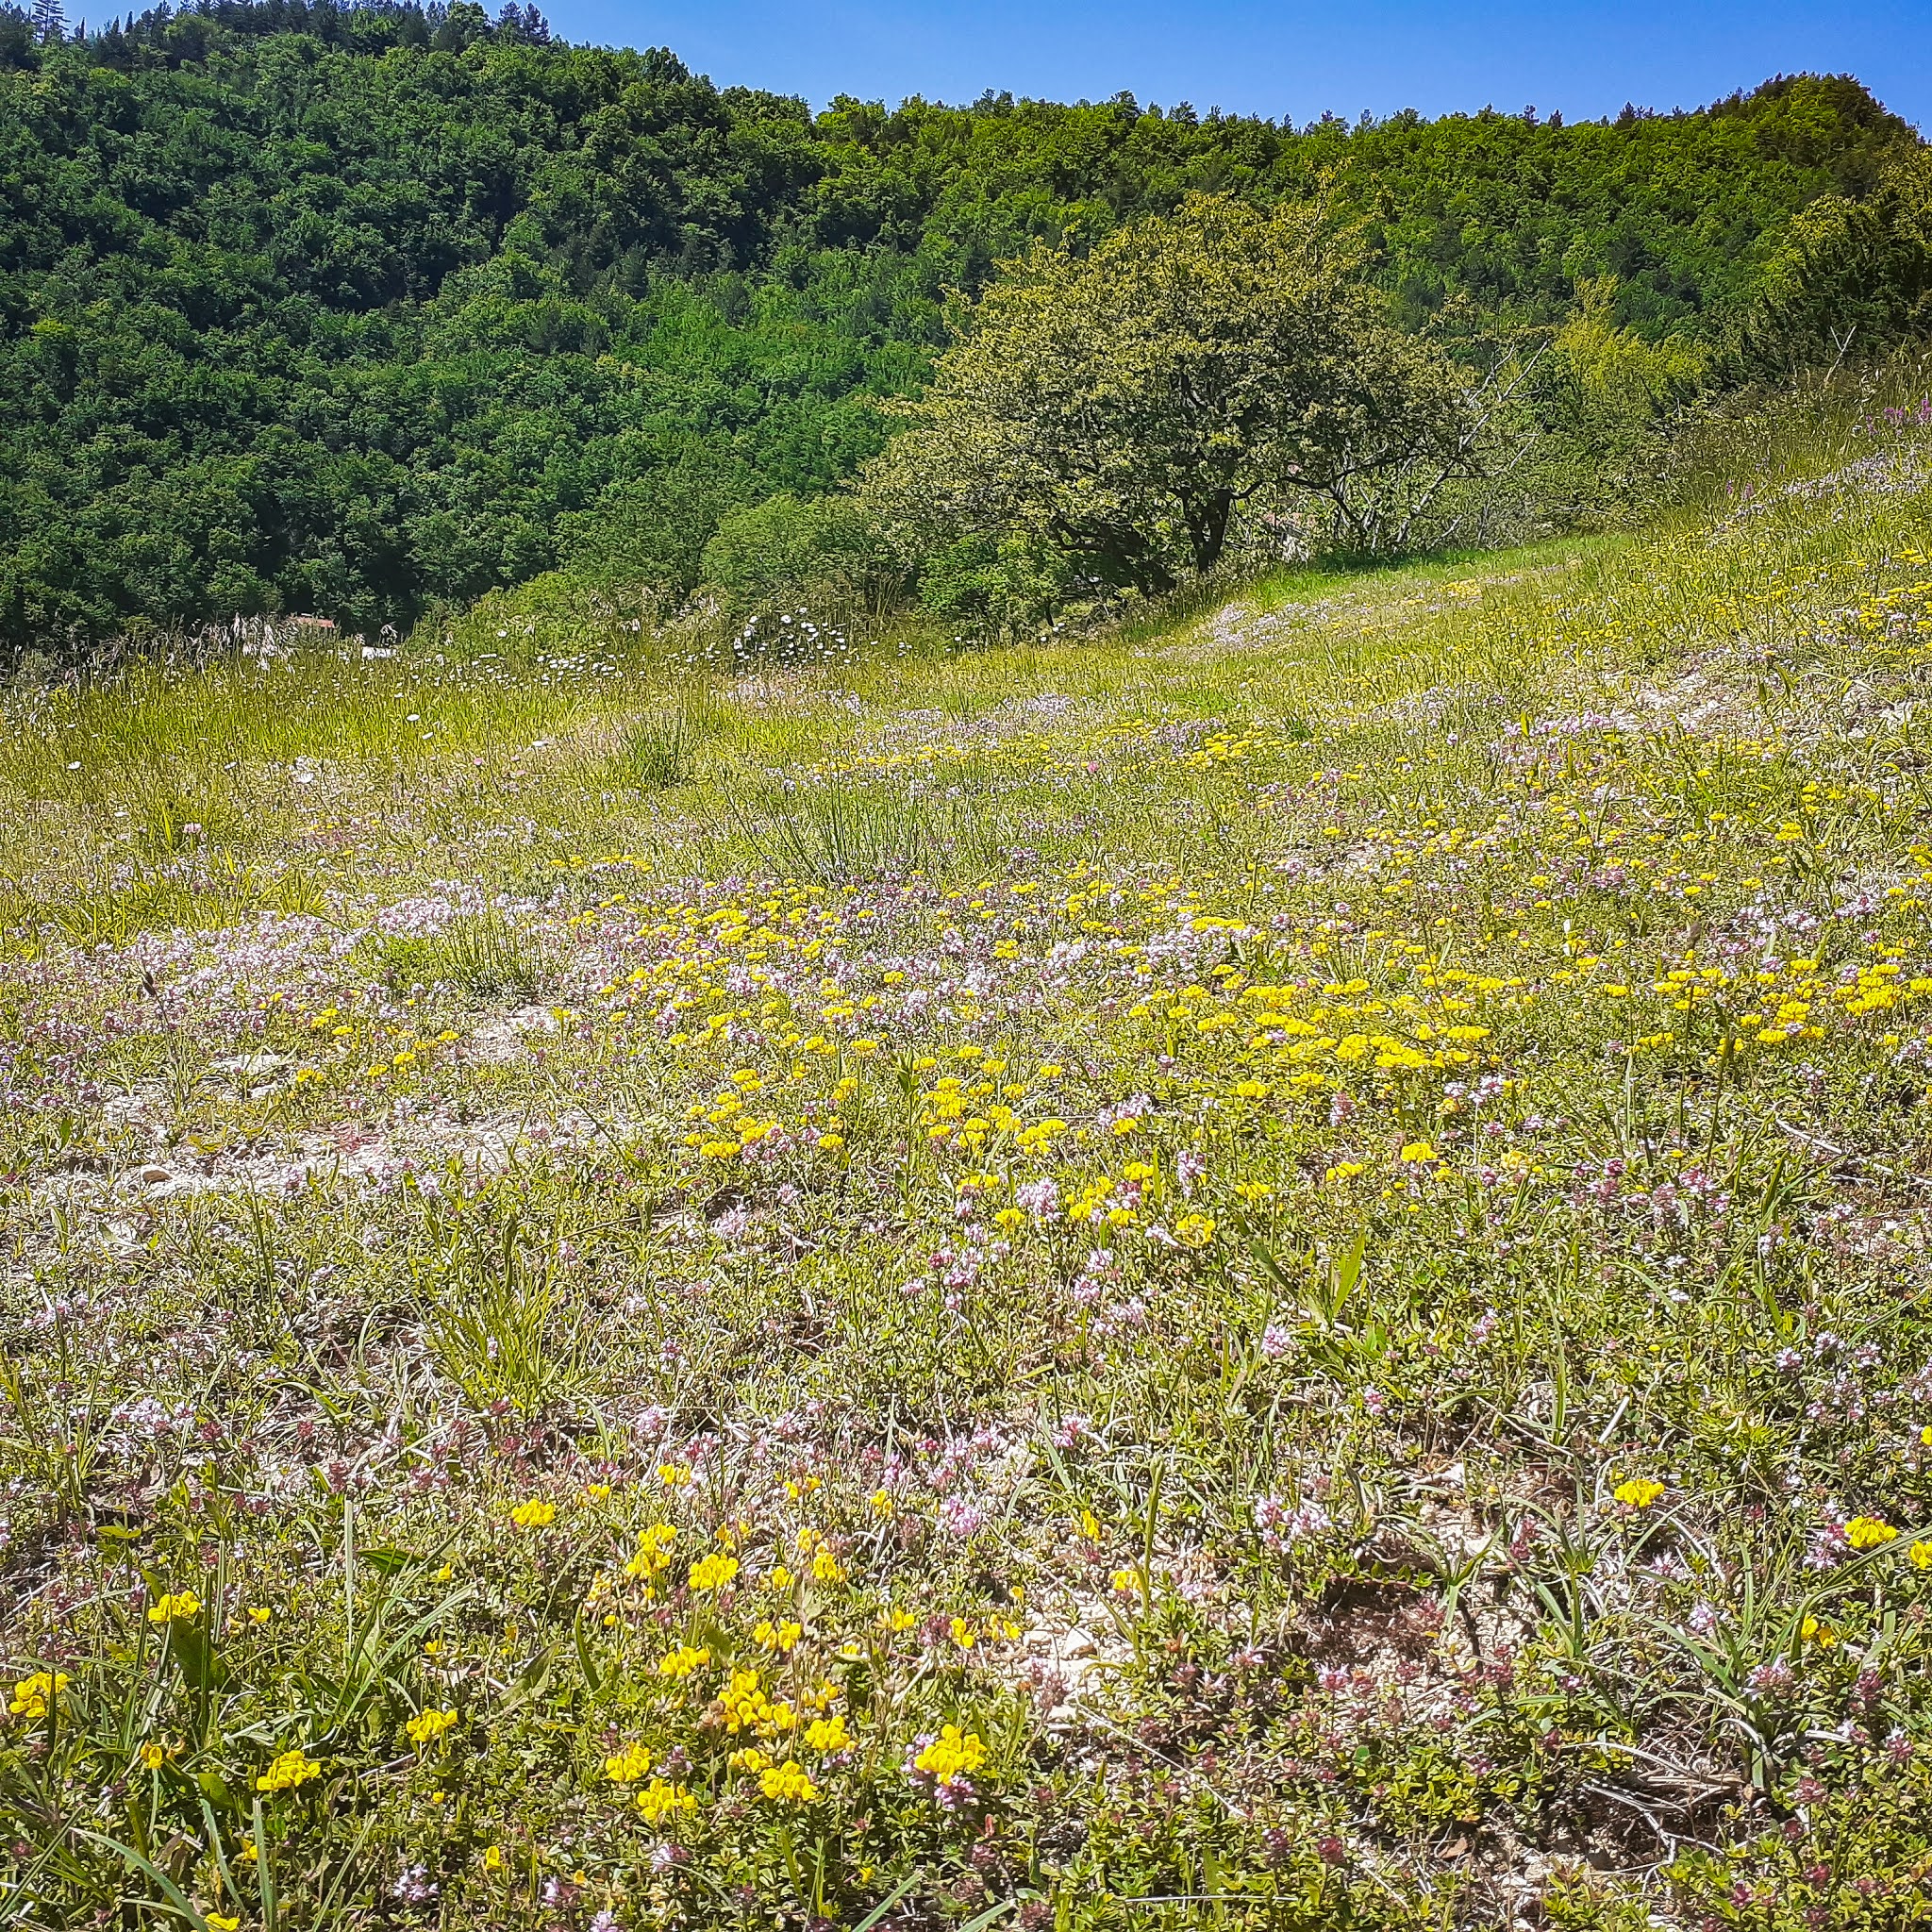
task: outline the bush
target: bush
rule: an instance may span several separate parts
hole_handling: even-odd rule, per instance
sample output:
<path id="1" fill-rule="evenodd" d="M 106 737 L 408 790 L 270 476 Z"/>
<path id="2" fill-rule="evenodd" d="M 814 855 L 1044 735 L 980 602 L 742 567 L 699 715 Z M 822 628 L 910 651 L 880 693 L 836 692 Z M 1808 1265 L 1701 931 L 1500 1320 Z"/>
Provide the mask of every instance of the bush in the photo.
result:
<path id="1" fill-rule="evenodd" d="M 1090 587 L 1065 557 L 1042 542 L 1019 534 L 999 539 L 982 536 L 965 537 L 933 550 L 918 565 L 919 602 L 934 615 L 951 622 L 968 620 L 990 631 L 1017 635 L 1053 621 L 1069 601 Z"/>
<path id="2" fill-rule="evenodd" d="M 728 454 L 705 453 L 689 457 L 610 487 L 591 508 L 559 519 L 560 552 L 570 575 L 606 588 L 651 587 L 670 605 L 683 601 L 704 575 L 707 541 L 724 519 L 742 509 L 758 493 L 754 473 Z"/>
<path id="3" fill-rule="evenodd" d="M 877 610 L 901 588 L 901 575 L 875 520 L 851 498 L 835 496 L 803 498 L 784 492 L 724 516 L 703 554 L 704 580 L 730 608 L 740 612 L 794 603 L 862 605 Z"/>

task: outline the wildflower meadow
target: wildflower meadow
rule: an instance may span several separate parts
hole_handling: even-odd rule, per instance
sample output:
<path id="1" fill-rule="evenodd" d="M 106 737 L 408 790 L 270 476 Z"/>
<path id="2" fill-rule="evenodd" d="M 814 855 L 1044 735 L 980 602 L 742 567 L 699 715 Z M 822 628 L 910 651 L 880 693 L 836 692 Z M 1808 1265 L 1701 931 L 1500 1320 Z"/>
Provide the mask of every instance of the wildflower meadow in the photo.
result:
<path id="1" fill-rule="evenodd" d="M 1693 504 L 1634 534 L 1257 585 L 1227 605 L 1107 634 L 979 650 L 787 610 L 722 649 L 668 651 L 645 629 L 456 624 L 396 647 L 313 641 L 11 683 L 0 743 L 0 1922 L 41 1927 L 1020 1928 L 1909 1925 L 1932 1904 L 1932 415 L 1917 390 L 1791 432 L 1732 434 Z"/>

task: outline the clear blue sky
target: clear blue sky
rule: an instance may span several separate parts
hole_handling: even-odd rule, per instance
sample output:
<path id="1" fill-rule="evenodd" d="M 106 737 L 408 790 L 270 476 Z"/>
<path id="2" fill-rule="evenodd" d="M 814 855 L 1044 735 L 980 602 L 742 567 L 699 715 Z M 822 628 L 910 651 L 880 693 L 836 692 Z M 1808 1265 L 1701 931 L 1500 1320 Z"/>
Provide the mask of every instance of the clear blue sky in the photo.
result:
<path id="1" fill-rule="evenodd" d="M 1512 113 L 1528 105 L 1574 119 L 1613 113 L 1627 100 L 1659 109 L 1698 105 L 1787 71 L 1851 72 L 1922 130 L 1932 125 L 1932 0 L 1635 0 L 1624 6 L 1514 0 L 1430 5 L 1421 0 L 988 0 L 974 6 L 910 0 L 559 0 L 543 9 L 567 39 L 670 48 L 716 81 L 802 94 L 817 107 L 840 92 L 893 103 L 909 94 L 959 103 L 990 88 L 1054 99 L 1104 98 L 1128 89 L 1141 100 L 1307 120 L 1328 108 L 1348 118 L 1412 107 L 1431 115 L 1491 105 Z"/>

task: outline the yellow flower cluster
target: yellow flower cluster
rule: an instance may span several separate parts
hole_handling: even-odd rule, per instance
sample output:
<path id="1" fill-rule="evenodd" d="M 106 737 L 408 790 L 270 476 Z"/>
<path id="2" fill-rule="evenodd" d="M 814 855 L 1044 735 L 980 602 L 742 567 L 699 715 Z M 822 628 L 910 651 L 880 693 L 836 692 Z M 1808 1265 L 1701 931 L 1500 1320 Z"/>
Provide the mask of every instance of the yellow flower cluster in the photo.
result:
<path id="1" fill-rule="evenodd" d="M 546 1501 L 529 1500 L 511 1509 L 509 1520 L 516 1527 L 528 1529 L 547 1527 L 554 1524 L 557 1516 L 556 1505 Z"/>
<path id="2" fill-rule="evenodd" d="M 668 1817 L 695 1811 L 698 1802 L 684 1786 L 672 1783 L 660 1778 L 653 1778 L 648 1786 L 637 1795 L 636 1804 L 645 1824 L 655 1826 Z"/>
<path id="3" fill-rule="evenodd" d="M 735 1734 L 747 1729 L 767 1735 L 794 1728 L 798 1719 L 789 1702 L 769 1700 L 761 1686 L 760 1674 L 756 1669 L 733 1672 L 729 1683 L 721 1693 L 720 1702 L 727 1732 Z"/>
<path id="4" fill-rule="evenodd" d="M 625 1564 L 625 1574 L 633 1578 L 648 1582 L 669 1568 L 670 1549 L 678 1533 L 675 1525 L 659 1522 L 640 1531 L 639 1547 Z"/>
<path id="5" fill-rule="evenodd" d="M 805 1772 L 793 1762 L 789 1761 L 765 1768 L 760 1774 L 760 1789 L 765 1798 L 774 1802 L 808 1804 L 817 1800 L 821 1794 Z"/>
<path id="6" fill-rule="evenodd" d="M 914 1761 L 916 1769 L 942 1783 L 949 1783 L 977 1769 L 984 1763 L 987 1754 L 985 1743 L 976 1733 L 962 1733 L 956 1724 L 943 1725 L 941 1735 L 919 1753 Z"/>
<path id="7" fill-rule="evenodd" d="M 1877 1518 L 1857 1514 L 1843 1524 L 1843 1534 L 1854 1550 L 1862 1551 L 1882 1547 L 1895 1540 L 1899 1534 L 1898 1529 Z"/>
<path id="8" fill-rule="evenodd" d="M 266 1792 L 277 1792 L 293 1789 L 320 1774 L 321 1765 L 308 1757 L 301 1746 L 278 1755 L 264 1774 L 256 1780 L 257 1790 Z"/>
<path id="9" fill-rule="evenodd" d="M 1665 1493 L 1666 1486 L 1661 1482 L 1648 1478 L 1632 1478 L 1620 1483 L 1612 1492 L 1615 1500 L 1632 1509 L 1640 1510 L 1648 1508 Z"/>
<path id="10" fill-rule="evenodd" d="M 408 1722 L 405 1728 L 409 1740 L 421 1749 L 432 1744 L 455 1727 L 460 1720 L 456 1710 L 428 1707 Z"/>
<path id="11" fill-rule="evenodd" d="M 634 1783 L 647 1775 L 655 1760 L 649 1749 L 641 1743 L 631 1743 L 618 1753 L 606 1757 L 604 1763 L 605 1776 L 611 1782 L 622 1784 Z"/>
<path id="12" fill-rule="evenodd" d="M 680 1680 L 688 1677 L 710 1662 L 709 1648 L 696 1648 L 687 1645 L 682 1645 L 660 1657 L 655 1667 L 657 1674 L 667 1678 Z"/>
<path id="13" fill-rule="evenodd" d="M 70 1684 L 70 1676 L 64 1673 L 38 1672 L 16 1682 L 9 1707 L 12 1715 L 32 1721 L 45 1718 L 55 1698 Z"/>
<path id="14" fill-rule="evenodd" d="M 691 1589 L 700 1591 L 712 1591 L 723 1589 L 733 1581 L 739 1573 L 740 1566 L 738 1558 L 714 1551 L 700 1559 L 691 1568 L 689 1579 Z"/>
<path id="15" fill-rule="evenodd" d="M 175 1620 L 188 1620 L 196 1615 L 201 1607 L 201 1601 L 192 1590 L 163 1593 L 147 1611 L 148 1622 L 159 1624 Z"/>

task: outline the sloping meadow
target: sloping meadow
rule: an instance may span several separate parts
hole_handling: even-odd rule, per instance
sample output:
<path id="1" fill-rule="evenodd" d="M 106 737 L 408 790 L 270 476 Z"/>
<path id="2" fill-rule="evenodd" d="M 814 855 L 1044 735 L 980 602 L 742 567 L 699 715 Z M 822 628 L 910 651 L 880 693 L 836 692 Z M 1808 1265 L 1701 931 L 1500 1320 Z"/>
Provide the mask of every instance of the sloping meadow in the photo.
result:
<path id="1" fill-rule="evenodd" d="M 1926 1909 L 1932 1354 L 1926 1341 L 1932 611 L 1923 423 L 1900 415 L 1849 468 L 1756 477 L 1724 513 L 1623 540 L 1271 590 L 1192 625 L 1135 640 L 935 658 L 865 652 L 691 684 L 635 658 L 268 658 L 8 696 L 0 1198 L 6 1220 L 0 1550 L 10 1711 L 0 1718 L 0 1857 L 8 1911 L 29 1924 L 330 1924 L 1158 1926 L 1454 1923 L 1899 1924 Z"/>

